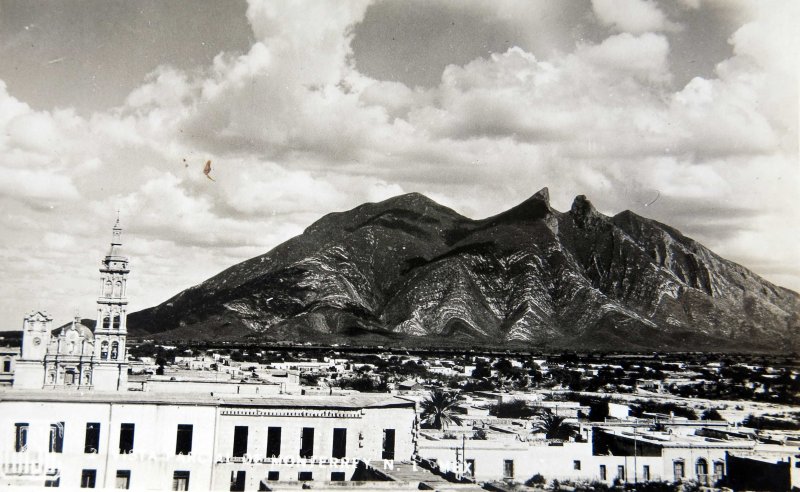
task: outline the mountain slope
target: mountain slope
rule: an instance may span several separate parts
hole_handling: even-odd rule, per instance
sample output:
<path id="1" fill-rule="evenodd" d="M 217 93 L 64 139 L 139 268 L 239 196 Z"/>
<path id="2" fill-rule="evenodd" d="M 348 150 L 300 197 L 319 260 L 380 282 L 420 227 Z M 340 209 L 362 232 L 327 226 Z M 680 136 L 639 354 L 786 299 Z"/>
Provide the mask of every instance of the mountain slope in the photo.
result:
<path id="1" fill-rule="evenodd" d="M 242 262 L 156 306 L 128 316 L 130 334 L 172 339 L 223 339 L 343 341 L 395 343 L 414 337 L 472 345 L 513 343 L 542 348 L 579 348 L 603 350 L 725 350 L 794 351 L 800 344 L 800 295 L 773 285 L 744 268 L 726 260 L 672 228 L 628 211 L 609 217 L 599 214 L 584 196 L 577 197 L 568 213 L 552 210 L 546 188 L 510 210 L 484 220 L 471 220 L 416 193 L 325 216 L 299 235 L 261 256 Z"/>

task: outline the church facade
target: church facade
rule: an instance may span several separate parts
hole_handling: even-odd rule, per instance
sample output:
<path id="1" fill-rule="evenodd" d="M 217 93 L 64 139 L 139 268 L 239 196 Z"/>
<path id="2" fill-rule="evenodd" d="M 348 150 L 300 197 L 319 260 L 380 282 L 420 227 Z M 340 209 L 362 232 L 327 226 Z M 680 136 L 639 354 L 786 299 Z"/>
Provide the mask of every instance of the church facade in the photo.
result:
<path id="1" fill-rule="evenodd" d="M 101 262 L 101 284 L 97 301 L 96 322 L 94 331 L 82 324 L 79 317 L 54 331 L 51 318 L 45 311 L 33 311 L 23 319 L 23 337 L 21 354 L 16 363 L 13 387 L 24 389 L 67 389 L 113 391 L 123 391 L 127 390 L 126 321 L 127 304 L 126 285 L 129 268 L 128 258 L 121 254 L 121 228 L 118 219 L 113 228 L 110 250 Z"/>

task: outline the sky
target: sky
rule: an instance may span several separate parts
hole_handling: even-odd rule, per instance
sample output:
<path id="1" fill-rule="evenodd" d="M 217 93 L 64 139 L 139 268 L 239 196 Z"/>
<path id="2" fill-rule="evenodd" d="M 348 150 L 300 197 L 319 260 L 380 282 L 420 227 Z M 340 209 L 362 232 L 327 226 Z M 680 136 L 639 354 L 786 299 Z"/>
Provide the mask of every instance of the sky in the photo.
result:
<path id="1" fill-rule="evenodd" d="M 131 269 L 128 292 L 130 312 L 157 304 L 236 263 L 263 253 L 297 234 L 324 214 L 410 192 L 420 192 L 470 218 L 483 218 L 506 210 L 547 185 L 554 209 L 568 210 L 575 195 L 585 194 L 601 212 L 612 215 L 627 209 L 670 225 L 777 284 L 800 291 L 800 228 L 798 142 L 798 69 L 800 2 L 789 0 L 481 0 L 237 1 L 75 0 L 68 2 L 0 0 L 0 285 L 0 330 L 20 329 L 23 316 L 34 309 L 47 309 L 59 323 L 76 315 L 92 318 L 99 287 L 99 261 L 106 252 L 118 210 Z M 212 161 L 211 180 L 202 173 L 207 159 Z"/>

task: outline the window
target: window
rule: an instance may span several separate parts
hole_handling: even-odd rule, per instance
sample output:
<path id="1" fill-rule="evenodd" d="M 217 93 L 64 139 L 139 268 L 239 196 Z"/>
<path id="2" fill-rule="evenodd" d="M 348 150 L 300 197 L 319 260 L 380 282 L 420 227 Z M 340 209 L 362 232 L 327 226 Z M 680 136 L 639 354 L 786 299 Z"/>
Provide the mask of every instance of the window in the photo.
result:
<path id="1" fill-rule="evenodd" d="M 314 440 L 314 428 L 303 427 L 301 433 L 301 437 L 300 458 L 309 458 L 313 456 Z"/>
<path id="2" fill-rule="evenodd" d="M 464 472 L 464 474 L 471 477 L 475 477 L 475 459 L 466 459 L 466 464 Z"/>
<path id="3" fill-rule="evenodd" d="M 86 423 L 85 439 L 84 448 L 84 453 L 99 453 L 100 423 Z"/>
<path id="4" fill-rule="evenodd" d="M 27 444 L 29 425 L 28 423 L 15 423 L 15 452 L 25 452 L 27 449 Z"/>
<path id="5" fill-rule="evenodd" d="M 44 486 L 46 488 L 56 488 L 60 487 L 60 475 L 58 471 L 55 472 L 56 477 L 49 477 L 45 479 Z"/>
<path id="6" fill-rule="evenodd" d="M 650 479 L 650 466 L 648 465 L 643 465 L 643 479 L 647 481 L 651 480 Z"/>
<path id="7" fill-rule="evenodd" d="M 187 491 L 189 486 L 190 472 L 188 471 L 174 471 L 173 476 L 172 491 Z"/>
<path id="8" fill-rule="evenodd" d="M 383 434 L 382 459 L 394 459 L 395 455 L 395 429 L 384 429 Z"/>
<path id="9" fill-rule="evenodd" d="M 103 341 L 101 344 L 101 359 L 103 360 L 107 360 L 108 358 L 108 349 L 109 345 L 107 341 Z"/>
<path id="10" fill-rule="evenodd" d="M 716 461 L 718 462 L 714 462 L 714 474 L 718 476 L 718 477 L 722 477 L 724 474 L 724 463 L 720 461 Z M 800 462 L 796 462 L 796 468 L 797 466 Z"/>
<path id="11" fill-rule="evenodd" d="M 234 430 L 233 453 L 233 457 L 243 457 L 247 453 L 248 441 L 248 426 L 235 426 Z"/>
<path id="12" fill-rule="evenodd" d="M 117 489 L 129 489 L 130 485 L 130 478 L 131 474 L 130 470 L 117 470 L 116 474 L 115 487 Z"/>
<path id="13" fill-rule="evenodd" d="M 279 471 L 269 471 L 267 475 L 267 480 L 270 481 L 279 481 L 280 479 L 280 475 Z"/>
<path id="14" fill-rule="evenodd" d="M 268 427 L 267 446 L 267 457 L 278 457 L 281 452 L 281 427 Z"/>
<path id="15" fill-rule="evenodd" d="M 674 472 L 674 477 L 676 480 L 685 476 L 684 463 L 683 461 L 676 461 L 673 466 Z"/>
<path id="16" fill-rule="evenodd" d="M 607 472 L 606 465 L 600 465 L 599 468 L 600 479 L 603 480 L 607 480 Z"/>
<path id="17" fill-rule="evenodd" d="M 230 491 L 245 491 L 245 483 L 246 471 L 231 471 Z"/>
<path id="18" fill-rule="evenodd" d="M 581 461 L 579 460 L 574 460 L 573 462 L 573 466 L 574 470 L 581 470 Z"/>
<path id="19" fill-rule="evenodd" d="M 311 471 L 300 471 L 298 474 L 298 480 L 301 481 L 309 481 L 313 480 L 313 475 Z"/>
<path id="20" fill-rule="evenodd" d="M 112 318 L 112 329 L 116 330 L 120 328 L 120 317 L 119 313 L 114 313 L 113 317 Z"/>
<path id="21" fill-rule="evenodd" d="M 618 465 L 617 468 L 617 478 L 624 481 L 625 479 L 625 466 L 623 465 Z"/>
<path id="22" fill-rule="evenodd" d="M 63 453 L 64 431 L 64 422 L 58 422 L 50 425 L 49 446 L 49 453 Z"/>
<path id="23" fill-rule="evenodd" d="M 331 472 L 331 481 L 346 481 L 345 472 Z"/>
<path id="24" fill-rule="evenodd" d="M 120 454 L 129 454 L 133 451 L 134 443 L 134 438 L 135 424 L 131 423 L 122 423 L 120 427 L 119 450 Z"/>
<path id="25" fill-rule="evenodd" d="M 3 372 L 7 372 L 5 373 L 11 372 L 11 361 L 7 359 L 3 361 Z"/>
<path id="26" fill-rule="evenodd" d="M 337 458 L 344 458 L 346 455 L 346 441 L 347 429 L 343 428 L 334 428 L 333 434 L 332 457 Z"/>
<path id="27" fill-rule="evenodd" d="M 177 428 L 176 442 L 175 455 L 187 455 L 191 453 L 192 445 L 193 425 L 187 424 L 179 424 Z"/>
<path id="28" fill-rule="evenodd" d="M 514 460 L 503 460 L 503 479 L 514 479 Z"/>
<path id="29" fill-rule="evenodd" d="M 83 469 L 81 474 L 81 478 L 80 487 L 83 488 L 95 488 L 96 474 L 96 470 L 92 469 Z"/>
<path id="30" fill-rule="evenodd" d="M 113 360 L 117 360 L 118 358 L 119 347 L 119 343 L 115 341 L 111 343 L 111 359 Z"/>
<path id="31" fill-rule="evenodd" d="M 700 477 L 704 476 L 708 474 L 708 466 L 707 461 L 703 458 L 699 458 L 696 463 L 696 474 Z"/>

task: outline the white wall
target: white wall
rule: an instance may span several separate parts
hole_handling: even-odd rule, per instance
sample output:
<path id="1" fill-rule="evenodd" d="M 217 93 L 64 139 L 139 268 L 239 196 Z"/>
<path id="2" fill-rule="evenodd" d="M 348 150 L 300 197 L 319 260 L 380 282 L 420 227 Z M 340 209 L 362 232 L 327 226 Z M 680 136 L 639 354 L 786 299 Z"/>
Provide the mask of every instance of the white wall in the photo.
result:
<path id="1" fill-rule="evenodd" d="M 333 427 L 347 427 L 347 458 L 381 461 L 383 428 L 395 428 L 395 460 L 410 460 L 414 451 L 412 436 L 415 416 L 414 407 L 386 408 L 351 408 L 339 412 L 348 414 L 346 419 L 329 409 L 314 410 L 303 407 L 301 398 L 287 402 L 287 408 L 277 408 L 276 400 L 264 399 L 262 407 L 250 400 L 249 406 L 225 405 L 207 399 L 196 403 L 181 403 L 180 397 L 172 401 L 162 396 L 149 401 L 146 393 L 130 394 L 130 401 L 113 394 L 113 402 L 105 401 L 95 393 L 89 397 L 95 401 L 74 401 L 78 396 L 75 392 L 63 393 L 65 401 L 54 401 L 55 392 L 43 392 L 49 401 L 17 401 L 0 393 L 0 462 L 5 463 L 38 462 L 61 471 L 60 487 L 72 489 L 80 486 L 81 469 L 97 470 L 96 487 L 114 488 L 117 470 L 130 470 L 130 489 L 143 490 L 170 490 L 172 483 L 173 471 L 190 471 L 189 490 L 229 489 L 231 470 L 247 469 L 247 489 L 255 489 L 268 470 L 281 470 L 281 480 L 296 480 L 299 467 L 295 465 L 217 463 L 232 456 L 233 430 L 236 425 L 248 425 L 248 452 L 256 461 L 266 457 L 267 428 L 274 425 L 282 428 L 282 456 L 296 458 L 299 454 L 301 427 L 315 427 L 314 457 L 331 457 Z M 181 456 L 175 454 L 177 427 L 180 423 L 193 425 L 192 450 L 191 455 Z M 347 465 L 309 465 L 301 470 L 314 471 L 314 480 L 330 480 L 330 471 L 345 471 L 349 480 L 356 463 Z M 64 422 L 64 447 L 62 453 L 48 453 L 50 423 Z M 99 453 L 84 453 L 86 423 L 100 423 Z M 133 453 L 119 454 L 120 425 L 132 422 L 135 426 Z M 21 454 L 14 451 L 15 426 L 16 422 L 29 424 L 28 450 Z M 41 476 L 31 484 L 21 480 L 0 482 L 0 487 L 15 485 L 43 486 L 45 478 Z M 258 409 L 271 415 L 256 415 Z"/>
<path id="2" fill-rule="evenodd" d="M 61 472 L 60 487 L 79 488 L 82 469 L 97 469 L 96 486 L 113 488 L 117 470 L 131 470 L 131 489 L 171 489 L 173 470 L 190 470 L 190 490 L 207 490 L 211 484 L 210 473 L 212 465 L 214 406 L 173 406 L 169 405 L 49 402 L 5 402 L 0 402 L 0 455 L 7 460 L 27 460 L 42 461 Z M 193 448 L 200 454 L 189 456 L 175 456 L 176 429 L 178 424 L 193 424 Z M 135 423 L 133 454 L 119 455 L 119 431 L 121 423 Z M 84 454 L 86 424 L 90 422 L 100 423 L 100 448 L 97 454 Z M 62 453 L 48 453 L 50 423 L 64 422 L 64 445 Z M 28 452 L 14 453 L 14 422 L 29 423 Z M 43 486 L 43 479 L 35 485 Z"/>

